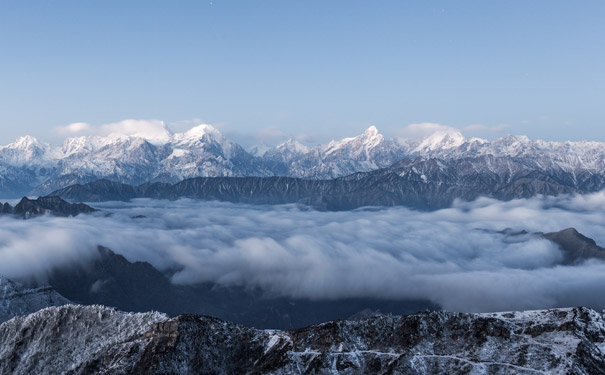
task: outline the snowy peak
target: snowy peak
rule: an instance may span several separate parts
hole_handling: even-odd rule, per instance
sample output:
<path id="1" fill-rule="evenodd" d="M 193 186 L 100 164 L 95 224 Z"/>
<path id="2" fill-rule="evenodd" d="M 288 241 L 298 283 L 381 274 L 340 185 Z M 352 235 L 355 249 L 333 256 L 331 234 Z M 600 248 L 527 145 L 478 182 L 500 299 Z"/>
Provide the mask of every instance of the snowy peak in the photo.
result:
<path id="1" fill-rule="evenodd" d="M 217 139 L 224 139 L 224 137 L 217 129 L 210 125 L 206 124 L 201 124 L 181 134 L 176 135 L 180 136 L 184 139 L 202 139 L 205 135 L 209 135 Z"/>
<path id="2" fill-rule="evenodd" d="M 92 152 L 111 142 L 108 139 L 94 136 L 80 136 L 66 139 L 63 143 L 61 147 L 61 152 L 65 158 L 75 154 L 83 154 Z"/>
<path id="3" fill-rule="evenodd" d="M 17 138 L 13 143 L 0 148 L 0 161 L 3 161 L 13 165 L 32 165 L 47 162 L 50 157 L 51 148 L 49 144 L 43 143 L 39 141 L 34 137 L 28 135 Z"/>
<path id="4" fill-rule="evenodd" d="M 362 139 L 365 147 L 370 149 L 375 147 L 384 141 L 384 137 L 380 134 L 375 126 L 371 126 L 366 129 L 362 135 L 356 138 Z"/>
<path id="5" fill-rule="evenodd" d="M 464 144 L 466 140 L 463 135 L 459 132 L 455 131 L 439 131 L 422 140 L 419 144 L 414 151 L 417 152 L 421 152 L 452 149 L 460 146 Z"/>
<path id="6" fill-rule="evenodd" d="M 34 137 L 29 135 L 25 135 L 27 136 L 22 136 L 18 138 L 12 143 L 5 147 L 9 148 L 21 150 L 25 150 L 35 148 L 40 148 L 44 145 Z"/>
<path id="7" fill-rule="evenodd" d="M 276 150 L 282 152 L 287 152 L 295 154 L 305 154 L 309 152 L 310 148 L 294 139 L 290 139 L 285 142 L 282 143 L 275 147 Z"/>
<path id="8" fill-rule="evenodd" d="M 375 126 L 371 126 L 360 135 L 355 137 L 347 138 L 337 141 L 332 141 L 322 148 L 325 155 L 336 154 L 348 154 L 350 157 L 356 155 L 367 154 L 367 151 L 375 148 L 385 141 L 384 137 L 380 134 Z"/>
<path id="9" fill-rule="evenodd" d="M 363 136 L 370 137 L 374 137 L 378 135 L 379 135 L 378 129 L 374 126 L 371 126 L 365 130 L 363 134 Z"/>

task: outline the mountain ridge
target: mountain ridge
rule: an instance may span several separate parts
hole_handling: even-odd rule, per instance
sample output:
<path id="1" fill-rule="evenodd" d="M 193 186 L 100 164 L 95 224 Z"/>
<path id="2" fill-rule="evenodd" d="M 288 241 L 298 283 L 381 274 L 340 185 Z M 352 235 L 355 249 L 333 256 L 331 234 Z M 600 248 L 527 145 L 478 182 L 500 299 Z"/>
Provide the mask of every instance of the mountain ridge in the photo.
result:
<path id="1" fill-rule="evenodd" d="M 356 321 L 346 320 L 329 322 L 289 331 L 263 330 L 248 328 L 207 316 L 183 315 L 170 319 L 158 313 L 126 314 L 101 306 L 69 306 L 51 307 L 26 316 L 14 318 L 0 325 L 0 372 L 15 374 L 47 374 L 67 371 L 74 374 L 163 374 L 167 373 L 264 374 L 314 373 L 337 374 L 424 374 L 447 373 L 465 374 L 486 373 L 529 374 L 538 373 L 596 375 L 605 373 L 605 322 L 602 314 L 586 308 L 569 308 L 533 311 L 474 314 L 443 312 L 431 312 L 402 316 L 375 316 Z M 55 345 L 59 340 L 65 345 Z"/>
<path id="2" fill-rule="evenodd" d="M 449 207 L 457 200 L 470 201 L 483 197 L 505 200 L 528 198 L 538 195 L 552 196 L 568 194 L 597 192 L 605 188 L 605 173 L 572 174 L 561 170 L 553 171 L 538 169 L 522 161 L 506 157 L 497 158 L 491 155 L 483 155 L 477 157 L 445 160 L 417 158 L 401 160 L 389 167 L 368 172 L 361 172 L 331 180 L 305 179 L 290 177 L 199 177 L 184 180 L 175 184 L 151 183 L 134 186 L 105 180 L 67 187 L 50 193 L 72 201 L 128 200 L 135 198 L 160 198 L 164 199 L 193 198 L 257 204 L 279 204 L 296 203 L 309 205 L 322 210 L 348 210 L 366 206 L 404 206 L 424 210 L 431 210 Z"/>

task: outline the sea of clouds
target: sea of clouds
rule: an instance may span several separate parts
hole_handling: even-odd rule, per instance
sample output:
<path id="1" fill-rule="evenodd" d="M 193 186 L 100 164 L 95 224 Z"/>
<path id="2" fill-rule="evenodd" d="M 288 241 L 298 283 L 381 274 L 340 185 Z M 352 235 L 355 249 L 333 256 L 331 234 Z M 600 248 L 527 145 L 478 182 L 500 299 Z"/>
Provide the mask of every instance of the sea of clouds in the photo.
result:
<path id="1" fill-rule="evenodd" d="M 181 199 L 177 201 L 141 200 L 92 204 L 102 213 L 68 218 L 44 216 L 28 220 L 0 217 L 0 275 L 16 279 L 35 278 L 42 279 L 51 269 L 86 262 L 97 255 L 96 245 L 104 245 L 134 261 L 147 261 L 162 270 L 178 270 L 171 281 L 183 284 L 205 282 L 262 288 L 267 294 L 315 299 L 334 299 L 346 297 L 373 297 L 393 299 L 428 299 L 449 310 L 480 312 L 582 305 L 600 309 L 605 307 L 605 262 L 592 260 L 573 266 L 561 266 L 562 254 L 556 244 L 533 235 L 511 237 L 496 232 L 508 228 L 533 232 L 550 232 L 572 227 L 605 246 L 605 193 L 580 196 L 542 197 L 504 202 L 488 199 L 457 203 L 451 208 L 430 212 L 420 212 L 404 208 L 364 209 L 345 212 L 320 212 L 298 205 L 258 206 Z"/>

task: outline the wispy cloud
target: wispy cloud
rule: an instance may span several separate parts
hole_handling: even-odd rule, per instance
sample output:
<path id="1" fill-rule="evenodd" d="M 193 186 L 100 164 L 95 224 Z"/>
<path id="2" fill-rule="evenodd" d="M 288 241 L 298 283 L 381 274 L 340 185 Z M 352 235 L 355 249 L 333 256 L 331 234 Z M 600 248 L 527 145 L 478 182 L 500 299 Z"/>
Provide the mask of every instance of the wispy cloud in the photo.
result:
<path id="1" fill-rule="evenodd" d="M 103 136 L 116 135 L 139 136 L 146 138 L 161 138 L 170 134 L 171 132 L 163 121 L 157 120 L 145 120 L 128 119 L 117 122 L 96 126 L 83 122 L 72 123 L 65 126 L 61 126 L 54 129 L 56 133 L 66 136 L 85 136 L 92 135 Z"/>
<path id="2" fill-rule="evenodd" d="M 68 137 L 82 135 L 87 135 L 91 134 L 94 130 L 93 126 L 88 123 L 82 122 L 73 123 L 63 126 L 55 127 L 54 131 L 60 135 Z"/>
<path id="3" fill-rule="evenodd" d="M 510 128 L 510 124 L 502 124 L 494 126 L 490 126 L 479 124 L 471 124 L 461 129 L 461 130 L 466 131 L 479 131 L 490 132 L 501 133 L 506 131 Z"/>
<path id="4" fill-rule="evenodd" d="M 403 138 L 416 139 L 420 139 L 425 138 L 432 135 L 436 133 L 456 133 L 460 130 L 451 126 L 435 123 L 425 122 L 427 123 L 417 123 L 408 125 L 401 129 L 400 130 L 397 135 Z"/>

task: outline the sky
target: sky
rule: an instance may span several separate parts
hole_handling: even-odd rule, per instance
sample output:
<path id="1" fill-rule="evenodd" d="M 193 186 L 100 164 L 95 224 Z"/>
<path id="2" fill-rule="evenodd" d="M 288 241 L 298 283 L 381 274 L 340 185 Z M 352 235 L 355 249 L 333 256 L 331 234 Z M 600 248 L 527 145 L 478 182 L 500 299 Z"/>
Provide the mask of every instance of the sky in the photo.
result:
<path id="1" fill-rule="evenodd" d="M 80 121 L 99 126 L 127 119 L 160 119 L 177 130 L 189 124 L 210 123 L 235 140 L 280 132 L 314 143 L 358 134 L 372 124 L 387 136 L 410 124 L 430 122 L 462 129 L 464 135 L 491 139 L 511 134 L 551 140 L 605 140 L 605 2 L 601 1 L 323 1 L 85 1 L 6 1 L 0 1 L 0 145 L 27 133 L 49 142 L 61 137 L 54 129 Z"/>

